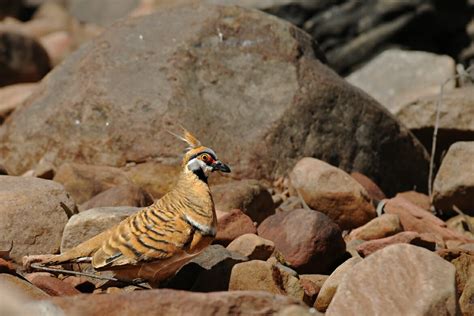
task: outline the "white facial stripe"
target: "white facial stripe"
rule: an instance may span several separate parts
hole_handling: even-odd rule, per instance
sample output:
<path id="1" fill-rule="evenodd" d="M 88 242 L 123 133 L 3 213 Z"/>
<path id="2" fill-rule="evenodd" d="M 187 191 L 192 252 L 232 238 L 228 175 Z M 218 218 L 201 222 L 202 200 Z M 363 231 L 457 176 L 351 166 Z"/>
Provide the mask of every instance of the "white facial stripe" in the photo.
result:
<path id="1" fill-rule="evenodd" d="M 204 172 L 204 173 L 207 177 L 212 171 L 212 167 L 207 165 L 206 163 L 199 159 L 195 158 L 192 158 L 187 164 L 188 169 L 192 171 L 196 171 L 200 169 Z"/>

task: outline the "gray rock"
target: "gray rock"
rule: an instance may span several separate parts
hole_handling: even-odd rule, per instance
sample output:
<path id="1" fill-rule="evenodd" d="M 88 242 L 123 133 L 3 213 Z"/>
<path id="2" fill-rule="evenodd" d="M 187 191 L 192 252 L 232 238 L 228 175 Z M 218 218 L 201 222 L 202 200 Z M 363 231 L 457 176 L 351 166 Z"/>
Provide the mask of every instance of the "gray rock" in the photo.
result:
<path id="1" fill-rule="evenodd" d="M 458 142 L 454 144 L 449 148 L 448 152 L 443 160 L 434 182 L 433 187 L 433 205 L 438 209 L 446 211 L 452 210 L 454 205 L 469 215 L 474 215 L 474 165 L 473 161 L 474 153 L 474 141 L 472 142 Z"/>
<path id="2" fill-rule="evenodd" d="M 438 163 L 443 153 L 447 151 L 452 144 L 459 141 L 474 141 L 474 86 L 466 86 L 466 87 L 445 91 L 440 104 L 440 112 L 437 139 L 436 163 Z M 395 114 L 398 119 L 407 127 L 411 130 L 427 149 L 431 149 L 434 126 L 436 121 L 436 114 L 437 104 L 439 100 L 439 91 L 432 95 L 420 98 L 413 102 L 403 105 Z"/>
<path id="3" fill-rule="evenodd" d="M 421 190 L 426 187 L 428 155 L 418 141 L 374 100 L 351 86 L 316 58 L 317 48 L 309 35 L 286 22 L 258 11 L 233 7 L 201 5 L 181 7 L 118 23 L 76 51 L 51 73 L 21 111 L 14 113 L 9 121 L 0 128 L 0 162 L 13 174 L 20 174 L 32 168 L 47 153 L 53 156 L 56 167 L 67 161 L 100 165 L 123 166 L 128 162 L 141 162 L 151 158 L 160 159 L 163 164 L 176 164 L 183 145 L 166 131 L 176 129 L 180 123 L 217 151 L 221 159 L 229 163 L 234 177 L 272 180 L 287 173 L 297 160 L 305 156 L 317 157 L 345 170 L 362 172 L 379 184 L 387 194 L 417 186 Z"/>
<path id="4" fill-rule="evenodd" d="M 121 207 L 100 207 L 87 210 L 75 215 L 70 218 L 65 227 L 61 243 L 61 252 L 64 252 L 110 228 L 114 226 L 129 216 L 137 212 L 141 208 L 133 207 L 123 206 Z"/>
<path id="5" fill-rule="evenodd" d="M 398 244 L 380 250 L 357 264 L 357 269 L 352 269 L 342 280 L 326 313 L 327 316 L 338 315 L 452 315 L 457 315 L 455 287 L 455 269 L 453 265 L 432 252 L 422 248 L 410 245 Z"/>
<path id="6" fill-rule="evenodd" d="M 427 96 L 439 93 L 440 85 L 455 74 L 455 62 L 451 57 L 436 55 L 431 53 L 414 51 L 405 51 L 397 49 L 391 49 L 383 52 L 360 69 L 354 72 L 346 78 L 350 83 L 360 88 L 376 99 L 389 110 L 393 114 L 397 113 L 400 107 L 423 96 Z M 447 90 L 454 88 L 456 82 L 452 81 L 444 88 Z"/>
<path id="7" fill-rule="evenodd" d="M 62 203 L 70 209 L 75 209 L 75 204 L 61 185 L 52 181 L 28 177 L 0 176 L 0 233 L 1 249 L 6 249 L 12 240 L 13 248 L 10 255 L 15 260 L 21 262 L 22 256 L 30 254 L 40 254 L 55 253 L 59 251 L 62 233 L 67 221 L 67 216 L 61 205 Z"/>

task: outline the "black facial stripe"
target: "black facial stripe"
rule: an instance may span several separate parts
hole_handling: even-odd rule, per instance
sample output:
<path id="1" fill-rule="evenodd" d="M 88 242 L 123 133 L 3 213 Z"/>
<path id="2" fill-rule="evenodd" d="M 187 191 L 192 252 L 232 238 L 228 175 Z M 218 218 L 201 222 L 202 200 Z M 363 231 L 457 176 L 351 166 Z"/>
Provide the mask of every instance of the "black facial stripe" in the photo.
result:
<path id="1" fill-rule="evenodd" d="M 206 153 L 210 155 L 213 159 L 213 160 L 217 160 L 216 154 L 209 150 L 204 150 L 191 156 L 189 160 L 191 160 L 204 153 Z"/>

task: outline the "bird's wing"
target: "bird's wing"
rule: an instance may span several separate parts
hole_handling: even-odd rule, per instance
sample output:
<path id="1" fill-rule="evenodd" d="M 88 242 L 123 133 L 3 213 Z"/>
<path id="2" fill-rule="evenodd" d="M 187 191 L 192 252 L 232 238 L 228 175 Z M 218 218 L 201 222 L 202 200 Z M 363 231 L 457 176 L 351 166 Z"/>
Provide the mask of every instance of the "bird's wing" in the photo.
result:
<path id="1" fill-rule="evenodd" d="M 186 222 L 178 213 L 161 210 L 155 205 L 146 208 L 122 222 L 111 232 L 110 236 L 100 249 L 94 253 L 92 260 L 93 267 L 99 269 L 129 265 L 134 265 L 141 262 L 161 260 L 170 258 L 177 254 L 182 252 L 192 240 L 194 231 L 193 227 Z"/>

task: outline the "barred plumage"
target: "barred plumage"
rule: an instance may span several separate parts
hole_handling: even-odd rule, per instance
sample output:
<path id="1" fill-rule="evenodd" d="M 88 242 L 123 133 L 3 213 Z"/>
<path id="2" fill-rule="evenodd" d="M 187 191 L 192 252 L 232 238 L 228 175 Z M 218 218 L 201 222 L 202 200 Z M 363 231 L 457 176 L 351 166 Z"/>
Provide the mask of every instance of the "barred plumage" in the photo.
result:
<path id="1" fill-rule="evenodd" d="M 52 265 L 73 262 L 85 257 L 91 257 L 92 266 L 98 270 L 115 270 L 117 275 L 123 278 L 142 278 L 155 282 L 166 278 L 173 274 L 181 265 L 196 255 L 212 242 L 216 234 L 216 219 L 214 205 L 207 181 L 209 173 L 217 170 L 225 172 L 231 172 L 229 168 L 218 160 L 214 152 L 209 148 L 201 146 L 199 141 L 187 131 L 183 138 L 192 147 L 186 153 L 183 159 L 183 170 L 174 189 L 150 206 L 129 217 L 114 227 L 84 242 L 72 249 L 60 255 L 43 255 L 24 257 L 24 263 L 27 267 L 34 262 Z"/>

